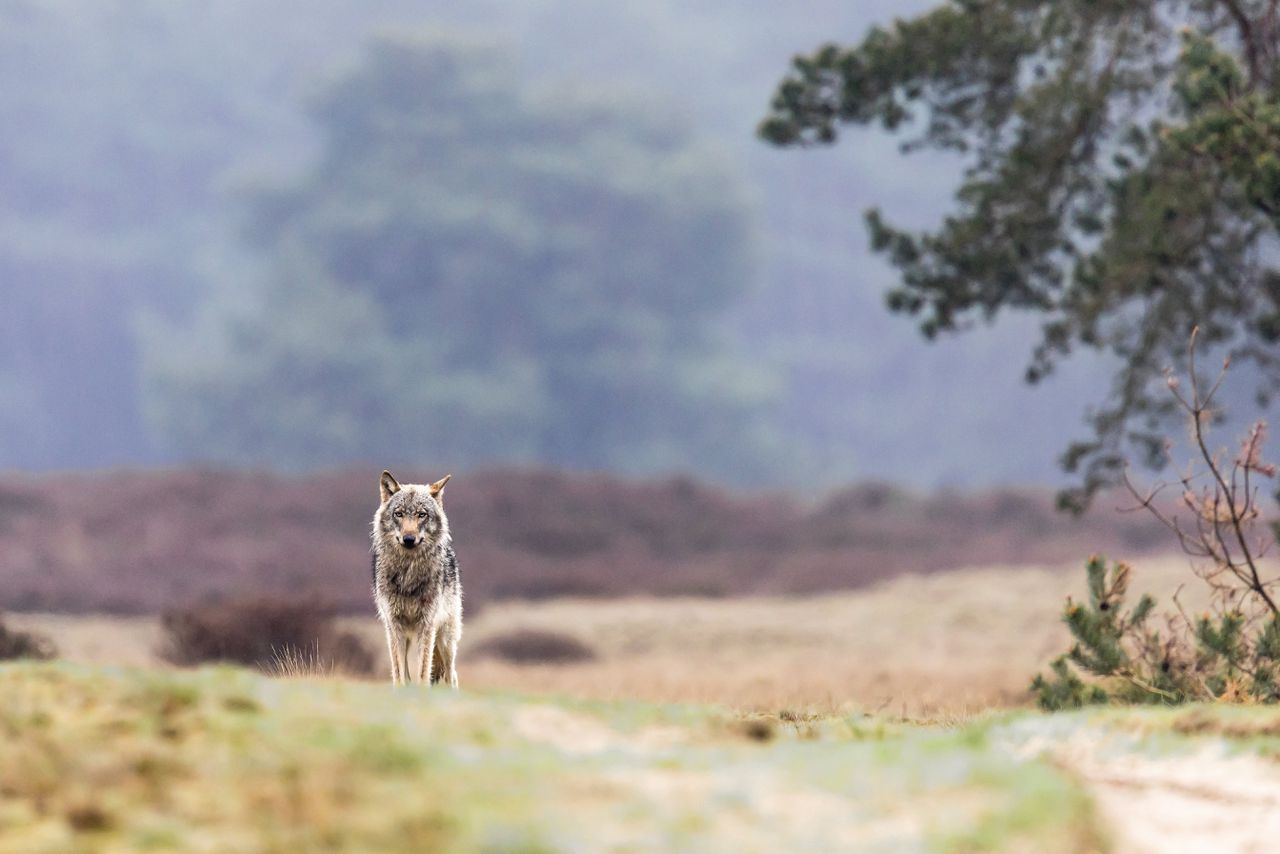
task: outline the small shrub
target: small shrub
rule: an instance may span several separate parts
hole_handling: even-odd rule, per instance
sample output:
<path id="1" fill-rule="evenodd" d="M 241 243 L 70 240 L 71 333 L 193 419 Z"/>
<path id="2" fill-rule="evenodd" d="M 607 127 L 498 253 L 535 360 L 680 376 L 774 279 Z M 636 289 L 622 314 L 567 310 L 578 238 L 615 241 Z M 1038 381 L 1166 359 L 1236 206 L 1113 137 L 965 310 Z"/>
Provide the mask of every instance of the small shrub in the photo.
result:
<path id="1" fill-rule="evenodd" d="M 67 811 L 66 818 L 68 825 L 77 832 L 93 832 L 107 830 L 112 825 L 111 816 L 98 805 L 90 803 L 84 803 L 73 806 Z"/>
<path id="2" fill-rule="evenodd" d="M 46 637 L 35 633 L 19 631 L 8 628 L 0 620 L 0 660 L 25 659 L 48 660 L 57 656 L 56 646 Z"/>
<path id="3" fill-rule="evenodd" d="M 374 674 L 377 670 L 377 663 L 382 660 L 377 658 L 357 635 L 349 631 L 335 632 L 327 649 L 317 651 L 326 655 L 338 672 L 355 675 Z"/>
<path id="4" fill-rule="evenodd" d="M 768 718 L 754 717 L 739 721 L 733 729 L 737 734 L 748 740 L 760 742 L 768 742 L 773 740 L 777 734 L 774 724 Z"/>
<path id="5" fill-rule="evenodd" d="M 316 601 L 267 598 L 239 600 L 172 610 L 162 616 L 163 641 L 159 652 L 164 659 L 174 664 L 191 665 L 209 662 L 229 662 L 253 666 L 271 672 L 280 672 L 279 658 L 283 657 L 297 664 L 310 655 L 309 672 L 366 674 L 374 672 L 374 657 L 357 637 L 334 629 L 332 608 Z"/>
<path id="6" fill-rule="evenodd" d="M 519 628 L 491 638 L 473 648 L 470 653 L 477 657 L 489 657 L 516 664 L 566 664 L 592 660 L 596 658 L 594 650 L 582 641 L 568 634 L 547 630 L 531 628 Z"/>
<path id="7" fill-rule="evenodd" d="M 11 530 L 15 521 L 20 517 L 41 512 L 47 505 L 46 500 L 38 494 L 33 494 L 34 490 L 0 487 L 0 533 L 6 533 Z"/>
<path id="8" fill-rule="evenodd" d="M 1121 562 L 1108 567 L 1105 560 L 1097 556 L 1087 563 L 1090 596 L 1088 604 L 1067 602 L 1063 617 L 1076 642 L 1069 651 L 1051 664 L 1052 676 L 1036 675 L 1031 687 L 1041 708 L 1051 711 L 1113 701 L 1175 704 L 1196 701 L 1274 702 L 1280 698 L 1280 616 L 1256 614 L 1250 619 L 1238 608 L 1194 617 L 1167 616 L 1165 633 L 1147 626 L 1156 602 L 1145 594 L 1130 611 L 1123 610 L 1129 567 Z M 1086 683 L 1078 673 L 1099 678 L 1103 685 Z"/>
<path id="9" fill-rule="evenodd" d="M 1124 606 L 1131 570 L 1127 564 L 1115 563 L 1109 567 L 1103 557 L 1095 556 L 1086 563 L 1089 597 L 1087 606 L 1068 599 L 1062 616 L 1076 641 L 1068 653 L 1053 660 L 1049 679 L 1037 674 L 1031 686 L 1042 709 L 1056 710 L 1106 702 L 1116 696 L 1135 701 L 1168 699 L 1178 701 L 1186 699 L 1187 687 L 1182 666 L 1170 666 L 1171 651 L 1157 631 L 1149 631 L 1146 624 L 1155 605 L 1153 598 L 1144 595 L 1133 609 L 1125 611 Z M 1120 685 L 1109 692 L 1102 687 L 1084 682 L 1068 664 L 1082 671 Z"/>
<path id="10" fill-rule="evenodd" d="M 1189 416 L 1191 441 L 1200 463 L 1181 478 L 1180 510 L 1156 502 L 1163 485 L 1141 491 L 1124 472 L 1123 481 L 1140 508 L 1149 512 L 1170 530 L 1192 562 L 1191 571 L 1212 593 L 1212 608 L 1193 618 L 1179 606 L 1177 614 L 1166 615 L 1164 632 L 1148 625 L 1156 602 L 1144 594 L 1130 611 L 1124 608 L 1131 570 L 1124 562 L 1110 566 L 1096 555 L 1086 564 L 1089 603 L 1067 601 L 1063 619 L 1076 641 L 1070 650 L 1052 663 L 1051 677 L 1036 676 L 1031 687 L 1041 707 L 1052 710 L 1108 701 L 1179 703 L 1190 701 L 1275 702 L 1280 699 L 1280 606 L 1274 593 L 1280 581 L 1260 559 L 1280 534 L 1280 528 L 1268 525 L 1269 535 L 1260 535 L 1259 481 L 1275 477 L 1279 469 L 1261 458 L 1267 425 L 1262 421 L 1250 428 L 1231 463 L 1224 451 L 1211 450 L 1206 427 L 1214 420 L 1213 397 L 1226 375 L 1228 360 L 1213 383 L 1206 386 L 1196 373 L 1194 330 L 1188 354 L 1188 391 L 1183 393 L 1179 379 L 1171 374 L 1166 380 L 1172 397 Z M 1086 684 L 1080 674 L 1096 677 L 1102 684 Z"/>

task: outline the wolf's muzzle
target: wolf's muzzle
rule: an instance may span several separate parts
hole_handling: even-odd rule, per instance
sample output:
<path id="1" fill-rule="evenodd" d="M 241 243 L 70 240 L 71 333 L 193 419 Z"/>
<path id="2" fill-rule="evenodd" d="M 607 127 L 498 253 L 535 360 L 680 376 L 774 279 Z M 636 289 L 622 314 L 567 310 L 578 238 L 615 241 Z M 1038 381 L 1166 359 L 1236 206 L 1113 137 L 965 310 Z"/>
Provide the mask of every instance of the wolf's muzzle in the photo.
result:
<path id="1" fill-rule="evenodd" d="M 418 543 L 418 538 L 412 535 L 404 535 L 401 541 L 404 547 L 408 548 L 412 548 Z"/>

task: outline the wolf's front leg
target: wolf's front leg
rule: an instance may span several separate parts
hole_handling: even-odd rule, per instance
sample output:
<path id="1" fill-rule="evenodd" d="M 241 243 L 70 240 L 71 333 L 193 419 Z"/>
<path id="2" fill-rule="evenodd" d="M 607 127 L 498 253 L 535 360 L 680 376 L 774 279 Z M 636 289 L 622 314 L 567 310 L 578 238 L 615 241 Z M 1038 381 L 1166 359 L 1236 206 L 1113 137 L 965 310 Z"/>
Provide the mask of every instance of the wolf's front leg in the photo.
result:
<path id="1" fill-rule="evenodd" d="M 402 669 L 398 649 L 401 645 L 399 631 L 393 628 L 392 621 L 384 620 L 390 663 L 392 685 L 397 685 L 401 683 L 406 675 Z"/>
<path id="2" fill-rule="evenodd" d="M 408 684 L 410 680 L 408 659 L 409 655 L 409 650 L 412 640 L 411 636 L 398 630 L 399 634 L 397 636 L 401 678 L 401 684 Z"/>
<path id="3" fill-rule="evenodd" d="M 419 633 L 419 654 L 420 660 L 418 672 L 418 680 L 425 684 L 431 684 L 432 668 L 437 632 L 437 628 L 433 622 L 424 622 Z"/>

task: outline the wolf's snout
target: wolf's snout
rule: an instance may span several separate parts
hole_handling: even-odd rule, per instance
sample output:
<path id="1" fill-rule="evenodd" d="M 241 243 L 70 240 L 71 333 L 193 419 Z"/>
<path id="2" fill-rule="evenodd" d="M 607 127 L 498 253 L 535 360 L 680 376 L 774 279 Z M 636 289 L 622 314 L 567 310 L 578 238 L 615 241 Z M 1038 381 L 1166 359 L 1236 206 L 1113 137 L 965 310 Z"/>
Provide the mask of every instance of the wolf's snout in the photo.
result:
<path id="1" fill-rule="evenodd" d="M 413 548 L 418 541 L 416 537 L 412 535 L 404 535 L 402 538 L 402 544 L 407 548 Z"/>

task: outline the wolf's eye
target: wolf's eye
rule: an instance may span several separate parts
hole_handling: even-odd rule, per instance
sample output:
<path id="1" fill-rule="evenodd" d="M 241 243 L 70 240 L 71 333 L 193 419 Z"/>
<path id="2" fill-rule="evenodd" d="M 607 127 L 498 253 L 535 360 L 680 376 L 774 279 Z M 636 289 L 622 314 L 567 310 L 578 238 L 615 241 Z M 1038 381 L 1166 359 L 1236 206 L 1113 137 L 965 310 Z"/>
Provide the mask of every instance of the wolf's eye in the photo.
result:
<path id="1" fill-rule="evenodd" d="M 422 511 L 417 514 L 419 519 L 425 519 L 427 515 L 425 511 Z"/>
<path id="2" fill-rule="evenodd" d="M 399 519 L 397 518 L 402 518 L 404 514 L 403 511 L 398 510 L 393 512 L 393 517 Z"/>

